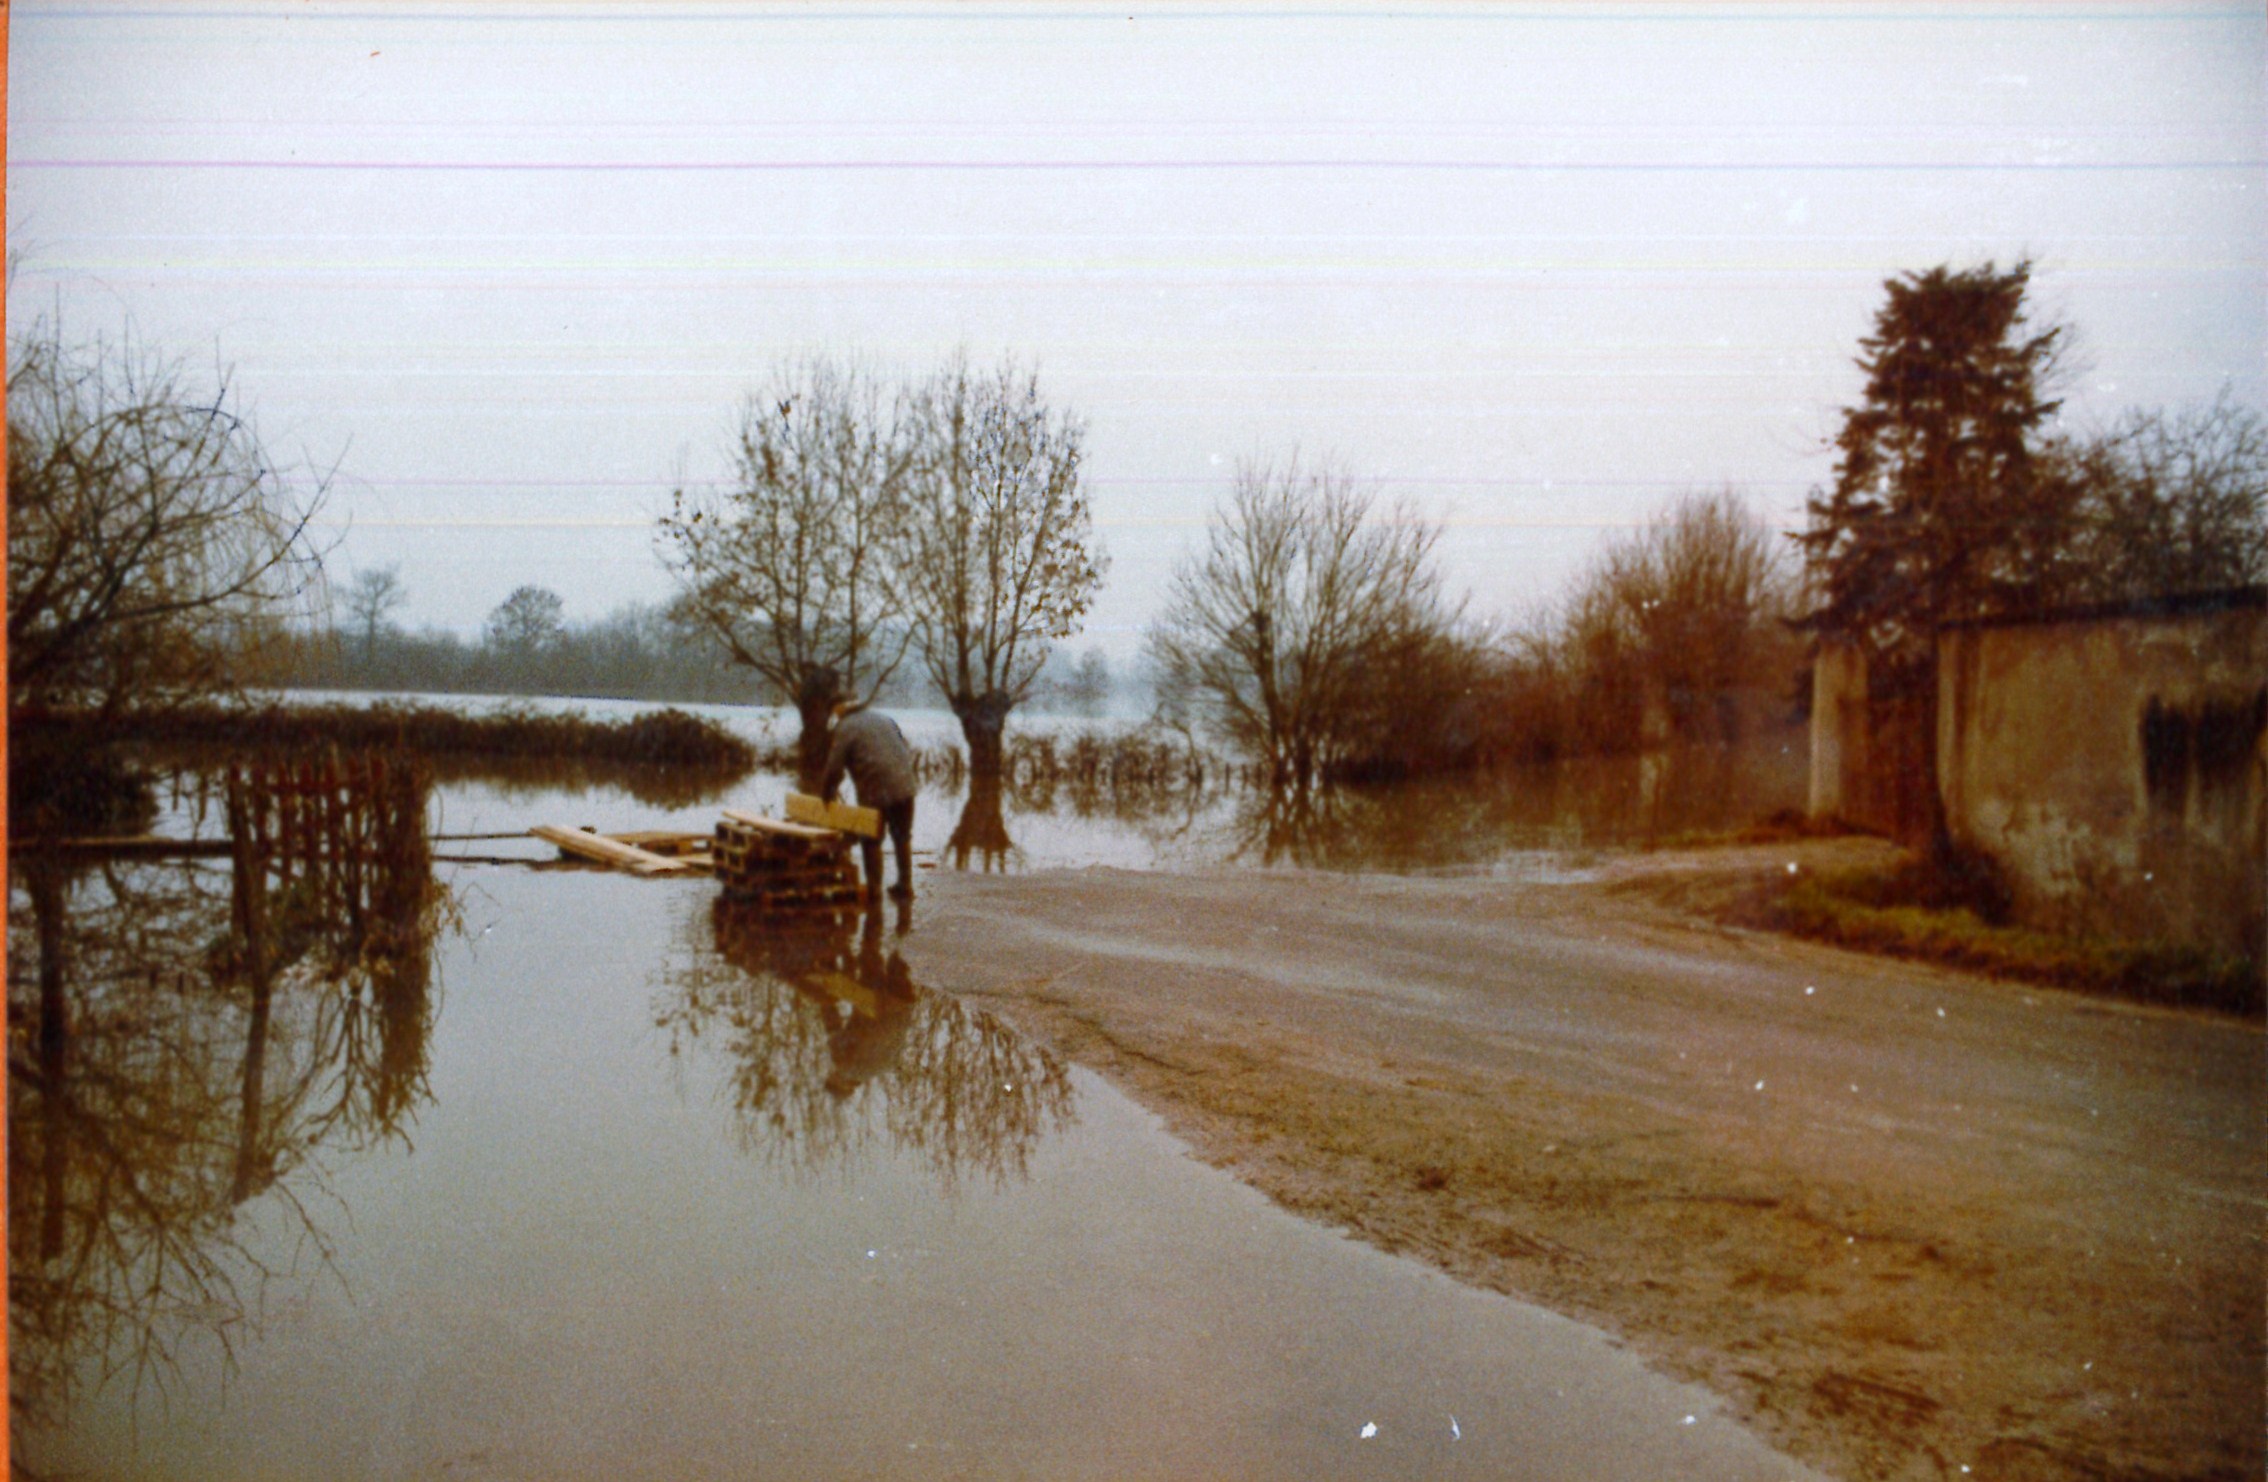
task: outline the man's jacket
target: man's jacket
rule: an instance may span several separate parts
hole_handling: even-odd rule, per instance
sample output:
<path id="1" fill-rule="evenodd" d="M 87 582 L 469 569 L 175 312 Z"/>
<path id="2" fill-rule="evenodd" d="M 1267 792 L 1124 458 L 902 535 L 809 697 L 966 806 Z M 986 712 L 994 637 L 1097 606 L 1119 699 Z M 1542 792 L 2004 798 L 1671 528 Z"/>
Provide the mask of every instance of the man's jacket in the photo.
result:
<path id="1" fill-rule="evenodd" d="M 918 788 L 912 752 L 897 723 L 886 715 L 870 710 L 859 710 L 843 718 L 836 726 L 821 793 L 832 799 L 847 771 L 855 786 L 859 805 L 881 809 L 914 799 Z"/>

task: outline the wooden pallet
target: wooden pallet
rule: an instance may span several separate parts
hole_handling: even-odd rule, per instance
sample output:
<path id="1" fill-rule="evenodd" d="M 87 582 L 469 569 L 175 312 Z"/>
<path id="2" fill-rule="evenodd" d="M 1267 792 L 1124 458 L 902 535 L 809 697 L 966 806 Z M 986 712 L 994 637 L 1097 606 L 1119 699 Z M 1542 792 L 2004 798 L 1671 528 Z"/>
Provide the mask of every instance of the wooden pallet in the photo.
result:
<path id="1" fill-rule="evenodd" d="M 837 831 L 766 818 L 730 808 L 717 826 L 710 850 L 716 872 L 728 896 L 786 910 L 805 910 L 854 905 L 865 899 L 856 863 L 850 855 L 848 838 Z"/>

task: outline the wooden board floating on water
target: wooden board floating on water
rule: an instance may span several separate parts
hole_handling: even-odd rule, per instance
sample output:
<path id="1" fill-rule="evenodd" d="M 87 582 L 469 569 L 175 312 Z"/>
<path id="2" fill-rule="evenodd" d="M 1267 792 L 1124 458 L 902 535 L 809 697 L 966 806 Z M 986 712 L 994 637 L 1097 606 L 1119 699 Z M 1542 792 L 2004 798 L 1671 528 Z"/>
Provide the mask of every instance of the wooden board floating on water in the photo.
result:
<path id="1" fill-rule="evenodd" d="M 538 824 L 529 831 L 532 835 L 552 843 L 568 853 L 645 875 L 689 872 L 688 863 L 595 833 Z"/>
<path id="2" fill-rule="evenodd" d="M 878 839 L 882 832 L 881 814 L 876 809 L 838 802 L 828 803 L 815 796 L 792 791 L 787 794 L 786 809 L 790 819 L 800 823 L 822 827 L 868 839 Z"/>

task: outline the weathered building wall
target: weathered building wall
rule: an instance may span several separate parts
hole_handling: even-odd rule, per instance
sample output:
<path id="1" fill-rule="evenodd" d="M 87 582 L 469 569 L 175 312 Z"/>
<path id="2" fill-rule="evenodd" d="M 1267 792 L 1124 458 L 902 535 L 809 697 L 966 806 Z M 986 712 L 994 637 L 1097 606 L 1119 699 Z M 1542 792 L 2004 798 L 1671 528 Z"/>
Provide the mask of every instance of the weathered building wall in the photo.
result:
<path id="1" fill-rule="evenodd" d="M 1824 639 L 1814 658 L 1809 811 L 1814 818 L 1838 820 L 1912 842 L 1926 832 L 1928 817 L 1921 745 L 1923 723 L 1920 705 L 1873 696 L 1865 657 L 1854 643 Z"/>
<path id="2" fill-rule="evenodd" d="M 1817 819 L 1844 818 L 1852 821 L 1867 743 L 1864 702 L 1867 692 L 1865 661 L 1855 644 L 1823 640 L 1814 659 L 1811 722 L 1809 813 Z"/>
<path id="3" fill-rule="evenodd" d="M 2184 942 L 2259 955 L 2268 943 L 2268 607 L 2250 598 L 2212 610 L 1953 629 L 1939 638 L 1938 769 L 1949 827 L 1956 840 L 1992 854 L 2009 873 L 2019 918 L 2042 925 Z"/>

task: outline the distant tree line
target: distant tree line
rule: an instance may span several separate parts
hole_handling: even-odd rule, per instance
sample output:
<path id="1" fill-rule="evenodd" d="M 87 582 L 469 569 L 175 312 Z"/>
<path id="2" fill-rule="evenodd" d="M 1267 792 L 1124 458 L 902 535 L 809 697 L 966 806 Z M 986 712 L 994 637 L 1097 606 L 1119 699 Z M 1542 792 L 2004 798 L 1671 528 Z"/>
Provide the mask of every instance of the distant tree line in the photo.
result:
<path id="1" fill-rule="evenodd" d="M 520 588 L 475 639 L 440 630 L 406 631 L 384 620 L 300 633 L 291 662 L 280 678 L 293 687 L 403 693 L 538 695 L 733 704 L 769 703 L 758 680 L 695 643 L 659 609 L 632 605 L 588 623 L 567 623 L 560 616 L 552 593 L 533 586 Z"/>
<path id="2" fill-rule="evenodd" d="M 311 689 L 581 697 L 768 706 L 790 699 L 761 672 L 734 662 L 671 608 L 630 603 L 595 621 L 567 621 L 562 597 L 541 585 L 522 584 L 492 611 L 477 638 L 467 639 L 443 630 L 405 631 L 393 618 L 411 599 L 398 567 L 364 569 L 334 594 L 329 625 L 290 633 L 269 676 L 275 683 Z M 1091 648 L 1074 660 L 1058 654 L 1029 691 L 1035 709 L 1099 715 L 1112 696 L 1115 678 L 1104 654 Z M 943 701 L 921 676 L 901 671 L 873 695 L 887 704 L 932 706 Z"/>
<path id="3" fill-rule="evenodd" d="M 975 780 L 996 779 L 1010 712 L 1028 705 L 1097 706 L 1114 679 L 1099 654 L 1065 657 L 1103 575 L 1084 478 L 1085 424 L 1048 401 L 1033 370 L 954 357 L 926 376 L 897 378 L 824 357 L 788 361 L 740 407 L 719 477 L 681 481 L 655 546 L 677 589 L 670 604 L 569 624 L 557 594 L 530 584 L 504 599 L 477 640 L 398 628 L 407 593 L 396 570 L 358 572 L 323 619 L 322 549 L 311 537 L 328 474 L 274 459 L 220 375 L 210 387 L 127 341 L 77 343 L 37 319 L 8 346 L 9 711 L 104 718 L 223 698 L 268 683 L 788 704 L 801 716 L 800 771 L 815 775 L 836 701 L 940 702 L 960 719 Z M 1898 275 L 1860 347 L 1863 393 L 1842 415 L 1832 480 L 1813 492 L 1791 548 L 1735 490 L 1690 494 L 1606 549 L 1560 602 L 1508 627 L 1478 624 L 1440 578 L 1437 525 L 1334 465 L 1257 459 L 1241 466 L 1196 551 L 1177 569 L 1145 657 L 1162 722 L 1242 755 L 1281 787 L 1732 737 L 1800 703 L 1807 646 L 1823 633 L 1859 645 L 1880 694 L 1933 702 L 1935 636 L 1946 624 L 2268 583 L 2268 435 L 2257 412 L 2226 397 L 2201 408 L 2132 411 L 2095 432 L 2064 426 L 2051 393 L 2067 330 L 2028 318 L 2029 263 Z"/>

